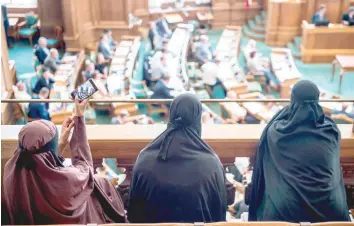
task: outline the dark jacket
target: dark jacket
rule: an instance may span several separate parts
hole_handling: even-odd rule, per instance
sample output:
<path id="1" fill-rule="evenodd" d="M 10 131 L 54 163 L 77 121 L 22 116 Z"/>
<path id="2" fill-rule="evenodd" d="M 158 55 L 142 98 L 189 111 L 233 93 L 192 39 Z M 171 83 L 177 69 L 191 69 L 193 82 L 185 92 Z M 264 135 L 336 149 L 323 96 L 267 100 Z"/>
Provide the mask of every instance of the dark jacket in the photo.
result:
<path id="1" fill-rule="evenodd" d="M 50 113 L 49 115 L 48 109 L 45 103 L 31 103 L 30 102 L 29 107 L 28 117 L 34 119 L 40 119 L 51 120 Z M 38 97 L 34 97 L 33 99 L 39 99 Z"/>
<path id="2" fill-rule="evenodd" d="M 45 87 L 49 89 L 49 90 L 53 87 L 53 83 L 55 83 L 55 80 L 54 80 L 50 78 L 49 78 L 48 82 L 45 80 L 43 76 L 41 76 L 37 82 L 33 90 L 33 94 L 34 93 L 38 94 L 43 87 Z"/>
<path id="3" fill-rule="evenodd" d="M 99 52 L 103 54 L 105 59 L 110 59 L 112 57 L 111 54 L 110 49 L 107 48 L 103 43 L 99 43 L 98 49 L 98 53 Z"/>
<path id="4" fill-rule="evenodd" d="M 49 50 L 47 48 L 43 48 L 39 46 L 38 46 L 35 51 L 35 55 L 40 63 L 43 64 L 49 53 Z"/>
<path id="5" fill-rule="evenodd" d="M 157 82 L 153 88 L 154 94 L 150 97 L 153 99 L 171 99 L 175 98 L 170 94 L 171 89 L 169 88 L 168 88 L 161 80 Z"/>

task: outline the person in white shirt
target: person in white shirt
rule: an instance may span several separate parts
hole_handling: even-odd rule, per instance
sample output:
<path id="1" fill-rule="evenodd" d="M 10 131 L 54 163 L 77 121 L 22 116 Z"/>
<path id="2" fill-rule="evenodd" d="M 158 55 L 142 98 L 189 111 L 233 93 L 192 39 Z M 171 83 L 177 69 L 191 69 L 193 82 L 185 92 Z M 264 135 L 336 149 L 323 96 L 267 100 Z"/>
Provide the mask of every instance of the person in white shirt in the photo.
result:
<path id="1" fill-rule="evenodd" d="M 246 62 L 248 62 L 249 58 L 251 52 L 256 51 L 256 41 L 252 39 L 251 38 L 243 49 L 244 55 L 246 59 Z"/>
<path id="2" fill-rule="evenodd" d="M 269 67 L 269 64 L 262 62 L 258 56 L 256 56 L 256 52 L 254 51 L 250 53 L 250 57 L 247 63 L 247 65 L 249 72 L 254 73 L 254 74 L 261 73 L 265 76 L 266 80 L 266 90 L 269 94 L 270 91 L 271 81 L 277 86 L 279 86 L 279 82 L 272 74 Z"/>
<path id="3" fill-rule="evenodd" d="M 210 61 L 203 64 L 201 68 L 202 74 L 202 79 L 210 93 L 212 93 L 214 88 L 218 85 L 221 85 L 221 83 L 219 79 L 220 72 L 224 71 L 222 70 L 224 69 L 219 66 L 221 66 L 220 63 L 221 63 L 220 59 L 216 58 L 215 61 L 215 62 Z"/>
<path id="4" fill-rule="evenodd" d="M 26 85 L 22 82 L 18 82 L 15 87 L 14 85 L 13 87 L 15 99 L 18 99 L 29 100 L 33 98 L 31 96 L 27 91 Z M 29 109 L 28 108 L 29 103 L 21 103 L 21 104 L 25 109 Z"/>

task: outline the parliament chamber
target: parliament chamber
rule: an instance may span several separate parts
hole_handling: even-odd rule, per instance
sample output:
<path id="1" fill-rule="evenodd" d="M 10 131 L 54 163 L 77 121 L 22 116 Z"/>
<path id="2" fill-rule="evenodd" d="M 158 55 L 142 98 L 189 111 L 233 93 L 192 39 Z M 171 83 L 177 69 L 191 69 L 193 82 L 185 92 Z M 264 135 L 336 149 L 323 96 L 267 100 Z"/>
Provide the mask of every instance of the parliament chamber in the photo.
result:
<path id="1" fill-rule="evenodd" d="M 3 0 L 2 5 L 1 36 L 1 156 L 2 202 L 2 214 L 5 224 L 114 225 L 128 224 L 180 226 L 208 226 L 259 225 L 300 226 L 304 225 L 327 226 L 354 225 L 354 0 Z M 147 189 L 149 199 L 159 189 L 168 187 L 172 193 L 162 193 L 170 203 L 182 203 L 183 197 L 177 198 L 178 190 L 186 192 L 195 185 L 201 168 L 207 169 L 200 177 L 214 171 L 213 163 L 196 164 L 207 157 L 202 156 L 192 161 L 198 154 L 192 154 L 191 147 L 198 151 L 211 150 L 220 159 L 227 202 L 222 208 L 223 220 L 214 216 L 204 197 L 198 201 L 197 211 L 187 211 L 189 204 L 184 203 L 156 214 L 152 209 L 166 202 L 157 197 L 155 203 L 136 201 L 151 216 L 144 219 L 132 204 L 135 189 Z M 75 185 L 81 193 L 73 193 L 73 197 L 44 197 L 57 189 L 62 191 L 72 178 L 79 180 Z M 182 170 L 164 169 L 177 147 L 185 157 L 176 160 Z M 90 180 L 94 181 L 92 195 L 86 197 L 87 204 L 78 207 L 74 200 L 81 198 Z M 70 171 L 62 170 L 83 162 L 91 163 L 88 180 L 83 177 L 86 168 L 80 165 L 77 173 L 70 177 Z M 151 161 L 142 161 L 158 145 L 160 151 L 157 158 L 165 163 L 151 166 Z M 329 213 L 321 197 L 329 188 L 334 189 L 343 185 L 342 197 L 337 193 L 328 196 Z M 111 191 L 96 176 L 106 179 L 118 195 L 123 207 L 119 212 Z M 50 141 L 42 138 L 38 122 L 51 121 L 44 136 L 55 134 Z M 16 187 L 19 197 L 11 198 L 13 182 L 34 184 Z M 186 120 L 194 126 L 186 127 L 182 121 L 189 117 L 172 111 L 187 112 L 196 118 Z M 217 183 L 213 175 L 213 184 L 194 193 L 206 195 Z M 340 197 L 348 211 L 344 217 L 335 217 L 340 211 Z M 266 202 L 269 191 L 267 186 L 276 187 L 271 204 Z M 179 130 L 191 141 L 175 141 Z M 277 193 L 289 202 L 278 208 Z M 190 220 L 194 212 L 202 214 L 201 221 Z M 32 124 L 35 129 L 31 138 L 24 134 Z M 45 173 L 35 172 L 40 164 L 46 164 Z M 144 183 L 142 173 L 138 175 L 138 168 L 151 177 Z M 32 143 L 36 150 L 34 154 L 23 154 L 33 149 L 24 146 Z M 33 158 L 36 163 L 27 165 L 23 158 Z M 54 183 L 52 187 L 39 185 L 45 180 Z M 254 212 L 256 196 L 264 197 L 258 200 L 258 211 Z M 56 138 L 58 148 L 47 148 Z M 56 206 L 61 198 L 70 200 L 62 205 Z M 301 198 L 310 200 L 290 199 L 295 192 Z M 303 191 L 314 186 L 308 198 Z M 173 186 L 173 178 L 184 181 Z M 189 175 L 177 175 L 185 170 L 190 171 Z M 187 203 L 192 203 L 193 197 L 188 194 Z M 34 155 L 47 156 L 40 161 Z M 86 132 L 77 136 L 82 127 Z M 198 105 L 188 105 L 197 99 Z M 153 168 L 159 172 L 152 177 Z M 64 136 L 68 142 L 62 147 Z M 289 190 L 281 190 L 285 183 Z M 167 149 L 164 158 L 159 155 Z M 62 171 L 64 176 L 52 173 Z M 72 141 L 84 146 L 81 149 Z M 149 188 L 154 181 L 157 187 Z M 213 208 L 219 202 L 213 200 Z M 43 141 L 49 142 L 38 148 Z"/>

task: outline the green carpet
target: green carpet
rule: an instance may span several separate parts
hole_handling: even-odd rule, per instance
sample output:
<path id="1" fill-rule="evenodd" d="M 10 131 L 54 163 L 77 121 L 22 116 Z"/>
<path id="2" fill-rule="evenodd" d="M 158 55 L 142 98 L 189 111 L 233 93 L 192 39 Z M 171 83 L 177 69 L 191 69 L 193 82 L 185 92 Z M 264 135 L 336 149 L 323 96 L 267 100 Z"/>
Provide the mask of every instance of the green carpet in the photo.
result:
<path id="1" fill-rule="evenodd" d="M 299 60 L 294 60 L 298 69 L 303 75 L 302 79 L 310 80 L 316 83 L 321 88 L 333 93 L 338 93 L 339 75 L 338 77 L 339 70 L 337 69 L 335 78 L 333 82 L 330 81 L 332 65 L 328 63 L 320 64 L 305 64 Z M 33 61 L 33 47 L 29 46 L 28 42 L 22 41 L 14 44 L 12 48 L 9 49 L 9 57 L 11 60 L 15 60 L 16 64 L 17 74 L 20 75 L 20 74 L 34 72 Z M 342 89 L 340 95 L 345 98 L 354 98 L 354 73 L 351 72 L 346 74 L 343 79 Z M 143 78 L 143 64 L 144 56 L 148 50 L 150 52 L 150 46 L 147 41 L 143 41 L 139 51 L 139 55 L 137 71 L 135 79 L 139 80 Z M 208 33 L 211 44 L 215 48 L 219 40 L 222 30 L 212 30 Z M 263 42 L 257 42 L 257 50 L 264 56 L 269 56 L 272 48 L 268 46 Z M 106 112 L 97 112 L 97 124 L 110 124 L 110 118 Z M 213 98 L 224 98 L 224 93 L 221 87 L 218 87 L 213 90 Z M 245 66 L 245 59 L 242 51 L 240 51 L 239 60 L 239 64 L 243 69 Z M 220 114 L 220 109 L 218 104 L 207 105 L 218 114 Z M 246 45 L 249 39 L 242 36 L 240 50 Z M 145 105 L 139 105 L 139 113 L 146 114 L 146 109 Z M 159 116 L 153 118 L 159 122 Z"/>

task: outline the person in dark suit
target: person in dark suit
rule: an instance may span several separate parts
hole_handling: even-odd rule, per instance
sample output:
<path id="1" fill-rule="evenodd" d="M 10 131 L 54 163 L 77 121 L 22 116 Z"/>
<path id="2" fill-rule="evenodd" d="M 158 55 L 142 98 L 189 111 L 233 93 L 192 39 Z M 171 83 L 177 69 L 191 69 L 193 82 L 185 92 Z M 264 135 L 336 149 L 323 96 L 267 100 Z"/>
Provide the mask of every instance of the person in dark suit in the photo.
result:
<path id="1" fill-rule="evenodd" d="M 105 29 L 104 32 L 105 37 L 106 35 L 107 42 L 111 49 L 112 50 L 114 50 L 116 47 L 116 43 L 117 45 L 116 40 L 115 42 L 112 36 L 112 31 L 109 29 Z"/>
<path id="2" fill-rule="evenodd" d="M 167 84 L 169 83 L 170 79 L 169 75 L 165 74 L 164 74 L 158 82 L 157 82 L 153 88 L 154 93 L 151 97 L 151 99 L 173 99 L 174 97 L 175 96 L 171 95 L 171 90 L 173 89 L 168 88 Z"/>
<path id="3" fill-rule="evenodd" d="M 52 73 L 54 74 L 57 70 L 59 66 L 59 65 L 63 63 L 59 58 L 59 53 L 57 49 L 53 48 L 51 49 L 50 50 L 50 54 L 45 60 L 43 66 L 49 68 Z"/>
<path id="4" fill-rule="evenodd" d="M 312 17 L 312 23 L 314 24 L 318 23 L 322 21 L 328 21 L 327 18 L 326 13 L 327 9 L 326 6 L 327 5 L 321 4 L 318 10 Z"/>
<path id="5" fill-rule="evenodd" d="M 43 64 L 46 59 L 50 54 L 50 52 L 48 48 L 47 47 L 47 39 L 43 37 L 40 37 L 38 41 L 38 44 L 35 49 L 35 55 L 40 63 Z"/>
<path id="6" fill-rule="evenodd" d="M 348 13 L 344 14 L 343 14 L 342 18 L 342 22 L 343 24 L 349 26 L 347 25 L 353 26 L 354 24 L 354 6 L 350 6 L 348 9 Z"/>
<path id="7" fill-rule="evenodd" d="M 158 34 L 162 37 L 170 37 L 172 34 L 171 30 L 169 29 L 167 20 L 166 20 L 164 15 L 161 15 L 159 19 L 156 22 L 156 26 Z"/>
<path id="8" fill-rule="evenodd" d="M 47 89 L 51 90 L 55 81 L 53 78 L 53 74 L 51 72 L 48 68 L 44 68 L 42 75 L 37 82 L 33 90 L 33 93 L 38 94 L 43 87 L 47 88 Z"/>
<path id="9" fill-rule="evenodd" d="M 47 105 L 44 103 L 31 103 L 30 102 L 29 107 L 28 117 L 32 119 L 40 119 L 51 120 L 51 118 L 48 109 L 48 105 Z M 43 87 L 40 91 L 38 97 L 34 97 L 31 99 L 47 99 L 49 96 L 49 89 L 45 87 Z"/>
<path id="10" fill-rule="evenodd" d="M 106 35 L 102 35 L 100 40 L 98 48 L 98 52 L 102 53 L 103 54 L 105 59 L 111 59 L 113 54 L 113 53 L 110 46 L 109 47 L 109 43 Z"/>

